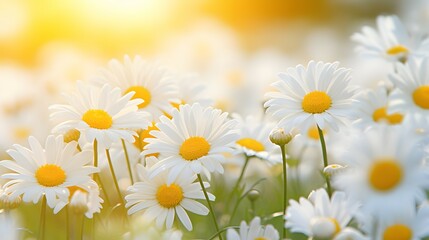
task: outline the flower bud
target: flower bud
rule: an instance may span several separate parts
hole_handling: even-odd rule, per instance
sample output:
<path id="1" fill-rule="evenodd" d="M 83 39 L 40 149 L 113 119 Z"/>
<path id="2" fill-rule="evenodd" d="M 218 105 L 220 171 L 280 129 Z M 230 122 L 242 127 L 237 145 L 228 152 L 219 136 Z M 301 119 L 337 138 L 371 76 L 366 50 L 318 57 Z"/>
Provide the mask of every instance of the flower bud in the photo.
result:
<path id="1" fill-rule="evenodd" d="M 344 166 L 337 164 L 331 164 L 324 168 L 323 172 L 325 176 L 326 176 L 330 177 L 339 172 L 343 171 L 345 168 Z"/>
<path id="2" fill-rule="evenodd" d="M 290 142 L 297 133 L 296 130 L 291 131 L 290 133 L 286 133 L 284 129 L 282 128 L 276 128 L 272 130 L 269 136 L 271 142 L 281 147 L 282 147 Z"/>
<path id="3" fill-rule="evenodd" d="M 248 194 L 247 196 L 249 200 L 253 202 L 253 201 L 257 200 L 260 196 L 260 194 L 258 190 L 252 189 Z"/>
<path id="4" fill-rule="evenodd" d="M 80 132 L 76 129 L 72 129 L 68 131 L 64 134 L 64 142 L 67 143 L 74 141 L 78 141 L 80 137 Z"/>
<path id="5" fill-rule="evenodd" d="M 8 194 L 2 190 L 0 190 L 0 209 L 10 210 L 19 207 L 22 201 L 21 197 L 20 196 L 12 197 Z"/>

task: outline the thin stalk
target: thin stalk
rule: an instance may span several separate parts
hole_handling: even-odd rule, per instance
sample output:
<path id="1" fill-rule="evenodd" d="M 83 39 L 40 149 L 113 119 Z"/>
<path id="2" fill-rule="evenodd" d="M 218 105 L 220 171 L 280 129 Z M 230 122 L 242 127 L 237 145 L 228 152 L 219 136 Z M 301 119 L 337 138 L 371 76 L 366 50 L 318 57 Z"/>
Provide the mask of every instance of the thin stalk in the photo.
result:
<path id="1" fill-rule="evenodd" d="M 81 222 L 81 228 L 80 235 L 80 239 L 84 239 L 84 232 L 85 226 L 84 228 L 85 223 L 84 225 L 85 221 L 85 215 L 82 215 L 81 218 L 82 219 Z"/>
<path id="2" fill-rule="evenodd" d="M 130 176 L 131 184 L 132 186 L 134 183 L 134 181 L 132 173 L 131 166 L 128 153 L 126 145 L 124 140 L 122 138 L 121 140 L 122 144 L 126 160 L 129 176 Z"/>
<path id="3" fill-rule="evenodd" d="M 323 132 L 318 125 L 317 125 L 319 136 L 320 141 L 322 149 L 323 159 L 324 167 L 325 169 L 328 165 L 328 162 L 326 145 L 324 137 Z M 328 194 L 330 197 L 332 194 L 332 190 L 330 180 L 328 176 L 326 175 L 324 175 L 327 184 L 327 188 Z"/>
<path id="4" fill-rule="evenodd" d="M 40 216 L 38 240 L 44 240 L 45 238 L 45 231 L 46 213 L 46 197 L 44 196 L 43 195 L 42 200 L 41 212 Z"/>
<path id="5" fill-rule="evenodd" d="M 200 174 L 197 174 L 199 182 L 203 191 L 205 197 L 208 204 L 209 209 L 215 226 L 217 234 L 218 235 L 220 240 L 222 240 L 223 239 L 219 229 L 219 227 L 217 223 L 216 217 L 210 202 L 207 192 L 205 188 L 201 177 Z"/>
<path id="6" fill-rule="evenodd" d="M 115 173 L 111 159 L 110 153 L 108 149 L 106 149 L 106 155 L 108 160 L 109 166 L 113 179 L 116 190 L 120 199 L 120 202 L 123 207 L 125 207 L 124 199 L 122 197 L 118 182 L 117 181 L 116 175 Z"/>
<path id="7" fill-rule="evenodd" d="M 279 145 L 281 149 L 283 170 L 283 214 L 286 215 L 287 201 L 288 200 L 287 195 L 287 177 L 286 158 L 286 152 L 285 145 L 281 146 L 282 145 Z M 286 239 L 286 232 L 285 227 L 282 227 L 282 239 Z M 285 219 L 284 221 L 286 221 Z"/>
<path id="8" fill-rule="evenodd" d="M 236 183 L 228 198 L 227 203 L 227 207 L 229 208 L 230 203 L 232 199 L 232 197 L 236 192 L 244 175 L 246 169 L 250 158 L 249 156 L 245 155 L 245 162 L 242 169 L 238 179 L 236 182 Z"/>
<path id="9" fill-rule="evenodd" d="M 98 143 L 96 139 L 94 139 L 93 148 L 93 152 L 94 156 L 93 159 L 94 163 L 94 167 L 98 168 Z M 95 181 L 97 177 L 98 173 L 93 173 L 93 180 Z"/>
<path id="10" fill-rule="evenodd" d="M 66 239 L 69 240 L 70 238 L 70 219 L 69 208 L 68 206 L 65 207 L 66 209 L 65 208 L 66 212 Z"/>

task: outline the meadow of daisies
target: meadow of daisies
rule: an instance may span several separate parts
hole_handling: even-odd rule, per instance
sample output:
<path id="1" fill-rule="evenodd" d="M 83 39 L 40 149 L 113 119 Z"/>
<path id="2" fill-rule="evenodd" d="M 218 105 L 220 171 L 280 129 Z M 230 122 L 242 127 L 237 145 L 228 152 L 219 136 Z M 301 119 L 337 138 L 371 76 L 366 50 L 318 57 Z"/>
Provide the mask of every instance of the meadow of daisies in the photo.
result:
<path id="1" fill-rule="evenodd" d="M 10 129 L 21 141 L 2 141 L 2 146 L 7 145 L 1 156 L 0 223 L 1 239 L 191 239 L 266 240 L 271 239 L 358 240 L 371 239 L 394 240 L 415 240 L 429 238 L 429 167 L 427 162 L 429 141 L 429 37 L 422 31 L 407 29 L 398 16 L 378 16 L 376 21 L 351 37 L 361 61 L 376 66 L 364 71 L 377 71 L 379 78 L 366 85 L 355 84 L 353 70 L 343 66 L 341 62 L 325 62 L 314 60 L 298 65 L 282 65 L 283 71 L 268 74 L 263 69 L 257 73 L 278 76 L 263 83 L 255 81 L 242 86 L 240 73 L 224 74 L 230 88 L 217 76 L 209 83 L 200 80 L 204 75 L 172 73 L 167 65 L 142 56 L 126 55 L 120 59 L 112 59 L 88 79 L 75 79 L 68 83 L 71 87 L 59 97 L 42 100 L 48 106 L 28 110 L 26 101 L 15 104 L 9 110 L 10 114 L 19 112 L 21 121 L 32 124 L 31 135 L 26 127 Z M 213 98 L 211 92 L 235 96 L 224 102 Z M 52 82 L 49 89 L 54 92 L 63 87 Z M 48 120 L 49 126 L 39 123 L 39 114 Z M 207 53 L 204 49 L 199 49 L 200 57 Z"/>

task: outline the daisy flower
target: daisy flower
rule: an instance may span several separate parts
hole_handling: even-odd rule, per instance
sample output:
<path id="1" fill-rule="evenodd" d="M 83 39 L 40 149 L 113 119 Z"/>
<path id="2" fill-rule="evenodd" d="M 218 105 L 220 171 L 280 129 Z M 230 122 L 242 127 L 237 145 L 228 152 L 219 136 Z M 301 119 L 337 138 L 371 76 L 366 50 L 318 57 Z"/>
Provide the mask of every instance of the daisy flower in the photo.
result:
<path id="1" fill-rule="evenodd" d="M 379 88 L 369 90 L 364 92 L 358 97 L 359 101 L 357 106 L 361 112 L 359 119 L 355 121 L 355 124 L 364 128 L 374 125 L 376 123 L 383 123 L 393 125 L 397 124 L 401 124 L 404 117 L 404 115 L 397 112 L 389 113 L 391 109 L 387 110 L 388 104 L 388 94 L 387 90 L 383 87 L 377 87 Z"/>
<path id="2" fill-rule="evenodd" d="M 358 200 L 362 203 L 362 211 L 379 217 L 388 216 L 399 209 L 409 209 L 411 212 L 416 204 L 426 199 L 426 195 L 425 190 L 429 189 L 429 167 L 425 164 L 424 151 L 419 137 L 414 132 L 402 127 L 396 126 L 384 126 L 382 125 L 371 128 L 352 137 L 348 136 L 349 140 L 342 141 L 342 146 L 343 152 L 338 153 L 338 159 L 341 159 L 347 166 L 347 168 L 333 176 L 333 183 L 337 188 L 346 192 L 352 198 Z"/>
<path id="3" fill-rule="evenodd" d="M 352 36 L 352 39 L 361 45 L 356 49 L 363 54 L 372 57 L 381 58 L 391 62 L 406 62 L 412 56 L 420 56 L 425 54 L 429 49 L 429 40 L 418 39 L 410 35 L 397 16 L 391 15 L 393 16 L 381 16 L 377 17 L 377 30 L 367 26 L 363 27 L 362 33 L 357 33 Z"/>
<path id="4" fill-rule="evenodd" d="M 75 129 L 80 132 L 79 141 L 83 147 L 85 141 L 92 143 L 95 139 L 102 146 L 109 148 L 113 142 L 118 142 L 122 139 L 129 142 L 134 142 L 134 137 L 137 133 L 131 129 L 146 128 L 149 124 L 147 113 L 139 111 L 137 107 L 142 101 L 141 99 L 130 100 L 134 93 L 130 92 L 122 97 L 120 88 L 112 88 L 110 85 L 106 84 L 100 89 L 78 82 L 78 91 L 72 95 L 66 96 L 69 103 L 69 105 L 58 104 L 50 106 L 52 112 L 50 116 L 52 120 L 59 123 L 51 131 L 56 132 L 65 133 L 70 130 Z"/>
<path id="5" fill-rule="evenodd" d="M 205 107 L 210 106 L 214 104 L 214 100 L 207 96 L 208 85 L 203 81 L 199 81 L 198 76 L 194 74 L 186 75 L 182 77 L 177 79 L 178 93 L 176 101 L 172 102 L 173 107 L 178 109 L 180 105 L 198 103 Z"/>
<path id="6" fill-rule="evenodd" d="M 387 218 L 379 219 L 378 222 L 374 222 L 374 218 L 369 215 L 362 215 L 359 220 L 362 225 L 362 229 L 369 234 L 377 237 L 374 239 L 393 240 L 419 240 L 424 239 L 429 236 L 429 230 L 427 227 L 429 223 L 429 205 L 425 203 L 412 211 L 408 211 L 400 209 L 396 214 Z"/>
<path id="7" fill-rule="evenodd" d="M 13 149 L 6 151 L 15 160 L 4 160 L 0 162 L 0 165 L 11 170 L 11 173 L 2 174 L 2 178 L 11 179 L 4 186 L 6 193 L 13 197 L 21 195 L 24 202 L 30 202 L 37 203 L 43 195 L 45 196 L 49 207 L 54 208 L 54 213 L 59 212 L 68 201 L 69 193 L 68 187 L 74 186 L 85 187 L 82 185 L 90 180 L 90 174 L 97 172 L 97 168 L 88 165 L 92 160 L 92 151 L 87 151 L 77 152 L 77 143 L 73 142 L 65 144 L 61 135 L 56 137 L 51 135 L 47 137 L 44 148 L 33 136 L 28 138 L 30 149 L 24 147 L 16 144 Z"/>
<path id="8" fill-rule="evenodd" d="M 267 113 L 271 113 L 275 117 L 281 119 L 278 125 L 288 131 L 293 127 L 299 128 L 303 131 L 316 124 L 321 128 L 328 126 L 338 132 L 338 124 L 344 124 L 346 119 L 352 117 L 349 111 L 353 100 L 354 92 L 352 88 L 347 85 L 350 80 L 350 71 L 343 68 L 338 68 L 338 63 L 328 63 L 309 61 L 307 68 L 301 65 L 294 68 L 288 68 L 287 73 L 279 73 L 280 80 L 271 85 L 276 88 L 277 92 L 271 92 L 267 95 L 270 99 L 263 105 L 267 108 Z"/>
<path id="9" fill-rule="evenodd" d="M 70 197 L 69 206 L 74 212 L 80 214 L 84 214 L 88 218 L 92 218 L 94 213 L 100 213 L 102 206 L 101 204 L 105 201 L 100 197 L 100 192 L 97 183 L 90 179 L 90 182 L 86 184 L 80 186 L 74 186 L 68 187 L 70 193 Z"/>
<path id="10" fill-rule="evenodd" d="M 428 70 L 429 66 L 429 58 L 427 57 L 422 60 L 420 64 L 415 61 L 410 61 L 405 65 L 401 64 L 397 64 L 397 73 L 390 75 L 391 81 L 395 84 L 396 88 L 392 93 L 390 97 L 389 110 L 393 112 L 398 112 L 406 114 L 415 115 L 421 114 L 425 116 L 429 116 L 429 74 Z"/>
<path id="11" fill-rule="evenodd" d="M 139 109 L 150 113 L 152 117 L 152 121 L 156 121 L 162 114 L 171 112 L 171 107 L 170 102 L 173 100 L 177 93 L 176 85 L 171 80 L 171 78 L 165 69 L 161 68 L 155 64 L 152 64 L 144 61 L 137 55 L 133 60 L 128 56 L 124 56 L 124 62 L 122 63 L 115 59 L 111 60 L 108 64 L 108 69 L 103 69 L 100 76 L 94 80 L 102 85 L 108 83 L 115 87 L 119 87 L 124 96 L 133 91 L 132 99 L 139 99 L 144 100 L 137 105 Z"/>
<path id="12" fill-rule="evenodd" d="M 176 180 L 170 183 L 167 182 L 168 171 L 164 171 L 153 178 L 149 178 L 149 167 L 153 164 L 149 161 L 156 161 L 155 157 L 148 157 L 148 169 L 139 164 L 138 169 L 141 182 L 137 182 L 128 189 L 130 193 L 125 198 L 127 202 L 126 206 L 130 215 L 143 210 L 143 217 L 148 221 L 155 221 L 157 226 L 161 228 L 164 224 L 168 229 L 172 228 L 174 220 L 176 215 L 188 231 L 192 231 L 192 223 L 186 211 L 185 210 L 192 212 L 199 215 L 207 215 L 210 211 L 203 205 L 194 199 L 205 199 L 204 194 L 199 183 L 195 181 L 197 176 L 189 172 L 179 175 Z M 213 201 L 216 197 L 209 193 L 209 199 Z M 204 185 L 206 188 L 210 186 L 206 181 Z"/>
<path id="13" fill-rule="evenodd" d="M 235 126 L 236 122 L 232 120 L 227 120 L 227 113 L 222 113 L 220 110 L 209 107 L 203 109 L 200 104 L 196 103 L 191 106 L 187 104 L 180 106 L 179 111 L 175 109 L 172 114 L 172 119 L 162 116 L 160 119 L 161 122 L 156 125 L 159 130 L 149 132 L 156 138 L 147 138 L 148 145 L 141 155 L 160 153 L 160 161 L 154 165 L 151 175 L 153 177 L 166 169 L 170 169 L 169 173 L 168 182 L 170 183 L 183 171 L 190 168 L 194 173 L 198 174 L 202 172 L 215 172 L 223 173 L 224 170 L 221 163 L 225 158 L 224 153 L 233 151 L 233 145 L 239 136 L 231 129 Z"/>
<path id="14" fill-rule="evenodd" d="M 298 202 L 294 200 L 290 200 L 290 205 L 287 209 L 285 218 L 286 220 L 285 227 L 290 229 L 293 232 L 299 232 L 305 234 L 306 236 L 323 239 L 338 239 L 335 237 L 345 230 L 350 228 L 346 227 L 352 219 L 353 214 L 358 210 L 359 206 L 358 204 L 349 200 L 344 192 L 335 191 L 330 199 L 325 189 L 322 188 L 310 193 L 308 199 L 301 197 Z"/>
<path id="15" fill-rule="evenodd" d="M 238 129 L 240 137 L 236 142 L 236 150 L 235 154 L 245 153 L 244 154 L 250 157 L 255 156 L 261 159 L 268 160 L 273 163 L 277 163 L 281 162 L 281 157 L 278 153 L 273 155 L 274 150 L 277 150 L 277 146 L 270 141 L 269 137 L 272 130 L 274 126 L 274 124 L 262 120 L 262 121 L 253 116 L 248 116 L 244 118 L 237 114 L 233 114 L 233 119 L 237 120 L 238 123 L 236 128 Z"/>
<path id="16" fill-rule="evenodd" d="M 264 226 L 261 225 L 261 220 L 259 217 L 255 217 L 250 223 L 249 227 L 244 220 L 241 222 L 240 227 L 239 234 L 236 230 L 230 229 L 228 229 L 227 234 L 227 240 L 254 240 L 258 239 L 271 240 L 276 240 L 280 239 L 278 231 L 274 228 L 271 224 Z"/>

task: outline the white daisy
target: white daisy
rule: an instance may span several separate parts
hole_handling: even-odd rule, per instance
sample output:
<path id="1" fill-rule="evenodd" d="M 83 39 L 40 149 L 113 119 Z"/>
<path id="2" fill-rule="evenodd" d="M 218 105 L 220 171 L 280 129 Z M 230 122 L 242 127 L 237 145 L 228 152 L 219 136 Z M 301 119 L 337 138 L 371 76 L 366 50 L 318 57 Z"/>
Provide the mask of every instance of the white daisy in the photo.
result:
<path id="1" fill-rule="evenodd" d="M 351 198 L 358 200 L 362 203 L 362 212 L 372 214 L 380 217 L 389 215 L 400 209 L 407 209 L 411 211 L 418 202 L 422 202 L 426 197 L 425 190 L 429 189 L 429 168 L 424 162 L 424 151 L 421 145 L 421 139 L 412 131 L 403 127 L 397 126 L 388 126 L 380 125 L 369 129 L 356 135 L 347 137 L 350 139 L 341 141 L 343 151 L 337 155 L 348 167 L 332 177 L 334 186 L 348 193 Z"/>
<path id="2" fill-rule="evenodd" d="M 429 230 L 427 227 L 429 223 L 429 205 L 425 203 L 416 209 L 415 208 L 411 211 L 400 209 L 393 215 L 389 217 L 380 219 L 376 223 L 372 215 L 362 215 L 358 220 L 362 226 L 362 230 L 368 233 L 368 235 L 374 236 L 374 239 L 387 240 L 419 240 L 424 239 L 429 236 Z"/>
<path id="3" fill-rule="evenodd" d="M 166 70 L 154 64 L 143 61 L 138 55 L 133 59 L 127 56 L 124 57 L 124 62 L 122 63 L 115 59 L 111 60 L 108 64 L 108 69 L 103 69 L 100 76 L 95 80 L 102 85 L 106 83 L 106 82 L 115 87 L 119 87 L 124 95 L 125 95 L 133 91 L 136 92 L 132 95 L 132 99 L 141 99 L 144 101 L 138 104 L 139 109 L 150 113 L 152 117 L 152 121 L 156 121 L 162 114 L 171 112 L 171 107 L 170 103 L 175 97 L 177 93 L 176 85 L 171 81 L 171 77 Z"/>
<path id="4" fill-rule="evenodd" d="M 255 217 L 250 223 L 249 227 L 244 220 L 240 225 L 239 233 L 232 229 L 228 229 L 227 234 L 227 240 L 276 240 L 280 239 L 278 231 L 270 224 L 265 226 L 261 226 L 261 220 L 259 217 Z"/>
<path id="5" fill-rule="evenodd" d="M 127 202 L 125 207 L 129 208 L 128 214 L 132 214 L 144 210 L 143 216 L 147 221 L 151 221 L 155 220 L 157 226 L 161 228 L 164 224 L 168 229 L 172 228 L 176 214 L 187 230 L 192 231 L 192 223 L 186 211 L 185 210 L 201 215 L 207 215 L 210 211 L 203 205 L 193 199 L 205 199 L 204 194 L 199 183 L 195 181 L 197 176 L 188 171 L 180 175 L 171 183 L 167 182 L 168 171 L 164 171 L 153 178 L 149 178 L 149 169 L 146 168 L 139 164 L 138 167 L 139 175 L 142 181 L 136 183 L 128 189 L 130 193 L 125 198 Z M 209 199 L 213 201 L 215 199 L 214 195 L 208 193 Z M 209 188 L 209 183 L 205 182 L 204 186 Z"/>
<path id="6" fill-rule="evenodd" d="M 236 150 L 235 154 L 243 153 L 250 157 L 255 156 L 261 159 L 268 160 L 274 163 L 281 163 L 281 157 L 279 153 L 275 153 L 273 152 L 279 148 L 270 141 L 269 137 L 271 132 L 274 127 L 274 124 L 267 121 L 261 120 L 253 116 L 248 116 L 244 118 L 237 114 L 233 114 L 232 118 L 238 121 L 237 127 L 240 137 L 236 142 Z"/>
<path id="7" fill-rule="evenodd" d="M 6 151 L 15 160 L 4 160 L 0 162 L 0 165 L 13 171 L 2 175 L 3 178 L 10 179 L 4 186 L 6 193 L 13 197 L 21 195 L 24 202 L 30 202 L 37 203 L 43 195 L 45 196 L 49 207 L 54 208 L 54 213 L 57 213 L 65 204 L 60 203 L 68 202 L 69 192 L 68 187 L 74 186 L 85 187 L 82 185 L 90 180 L 90 174 L 97 172 L 97 168 L 88 165 L 92 160 L 92 152 L 88 151 L 77 152 L 77 143 L 73 142 L 65 144 L 61 135 L 57 137 L 51 135 L 47 137 L 44 149 L 41 145 L 34 137 L 29 137 L 28 141 L 30 145 L 30 149 L 24 147 L 16 144 L 13 149 Z"/>
<path id="8" fill-rule="evenodd" d="M 361 114 L 359 114 L 360 118 L 354 122 L 356 125 L 365 128 L 373 125 L 376 123 L 390 124 L 393 125 L 397 124 L 401 124 L 404 117 L 404 115 L 398 112 L 390 113 L 390 109 L 387 109 L 388 105 L 388 94 L 387 90 L 383 87 L 377 87 L 379 88 L 367 90 L 358 96 L 359 101 L 356 106 L 358 107 Z"/>
<path id="9" fill-rule="evenodd" d="M 178 109 L 180 105 L 198 103 L 205 107 L 211 106 L 214 104 L 214 100 L 207 96 L 208 85 L 204 82 L 199 79 L 197 75 L 193 74 L 190 75 L 186 75 L 182 77 L 177 79 L 178 92 L 177 99 L 171 104 Z"/>
<path id="10" fill-rule="evenodd" d="M 78 82 L 78 91 L 72 95 L 66 96 L 69 103 L 69 105 L 58 104 L 50 106 L 52 112 L 50 116 L 57 124 L 52 131 L 64 133 L 72 129 L 77 129 L 80 133 L 80 142 L 82 146 L 86 141 L 92 143 L 95 139 L 102 147 L 109 148 L 113 142 L 118 142 L 122 139 L 129 142 L 134 142 L 134 136 L 137 133 L 131 129 L 146 128 L 149 124 L 147 113 L 139 111 L 137 111 L 137 105 L 143 101 L 140 99 L 130 100 L 133 94 L 132 92 L 122 96 L 120 88 L 112 88 L 110 85 L 106 84 L 100 89 Z"/>
<path id="11" fill-rule="evenodd" d="M 168 182 L 171 183 L 180 173 L 186 169 L 191 169 L 194 173 L 198 174 L 204 171 L 223 173 L 224 170 L 221 163 L 225 158 L 224 153 L 233 151 L 232 146 L 239 137 L 232 129 L 236 122 L 232 120 L 227 120 L 227 113 L 222 113 L 220 110 L 209 107 L 203 108 L 198 103 L 191 106 L 187 104 L 180 106 L 179 111 L 173 109 L 172 120 L 164 116 L 160 118 L 161 122 L 156 125 L 160 131 L 150 131 L 155 138 L 148 138 L 145 140 L 149 143 L 146 148 L 142 153 L 144 155 L 156 153 L 160 153 L 160 161 L 155 165 L 151 175 L 152 177 L 166 169 L 170 169 L 169 173 Z"/>
<path id="12" fill-rule="evenodd" d="M 301 197 L 298 202 L 294 200 L 290 200 L 290 205 L 287 209 L 285 218 L 286 220 L 285 227 L 290 229 L 293 232 L 300 232 L 310 237 L 314 237 L 318 239 L 338 239 L 335 237 L 345 230 L 348 229 L 347 226 L 352 219 L 353 214 L 355 214 L 359 207 L 357 203 L 349 200 L 344 192 L 335 191 L 330 199 L 325 189 L 322 188 L 310 193 L 308 199 Z"/>
<path id="13" fill-rule="evenodd" d="M 392 93 L 390 97 L 389 111 L 409 114 L 412 116 L 421 114 L 429 118 L 429 74 L 428 70 L 429 66 L 429 58 L 425 57 L 419 64 L 417 61 L 410 61 L 405 65 L 401 64 L 397 64 L 397 73 L 390 75 L 391 81 L 395 84 L 396 88 Z"/>
<path id="14" fill-rule="evenodd" d="M 100 213 L 102 208 L 101 204 L 105 201 L 100 197 L 100 192 L 97 183 L 92 180 L 88 183 L 80 186 L 74 186 L 68 187 L 70 193 L 69 202 L 69 207 L 77 213 L 80 214 L 84 214 L 88 218 L 92 218 L 94 213 Z"/>
<path id="15" fill-rule="evenodd" d="M 354 117 L 350 113 L 350 107 L 353 100 L 354 92 L 352 88 L 347 85 L 350 80 L 350 71 L 343 68 L 337 68 L 339 63 L 328 63 L 309 61 L 307 68 L 301 65 L 294 68 L 288 68 L 287 73 L 280 73 L 281 80 L 272 84 L 279 92 L 272 92 L 268 93 L 269 100 L 265 103 L 264 107 L 268 107 L 267 112 L 273 114 L 275 118 L 280 118 L 279 126 L 289 131 L 293 126 L 299 128 L 303 131 L 316 124 L 321 128 L 328 126 L 337 131 L 338 129 L 338 123 L 344 124 L 346 119 Z"/>
<path id="16" fill-rule="evenodd" d="M 377 30 L 367 26 L 362 28 L 362 33 L 357 33 L 352 36 L 352 39 L 361 45 L 356 49 L 363 54 L 371 57 L 382 58 L 388 61 L 395 62 L 401 61 L 402 62 L 406 62 L 412 56 L 421 56 L 427 53 L 429 49 L 428 40 L 424 40 L 410 35 L 397 16 L 391 15 L 393 16 L 381 16 L 377 17 Z"/>

